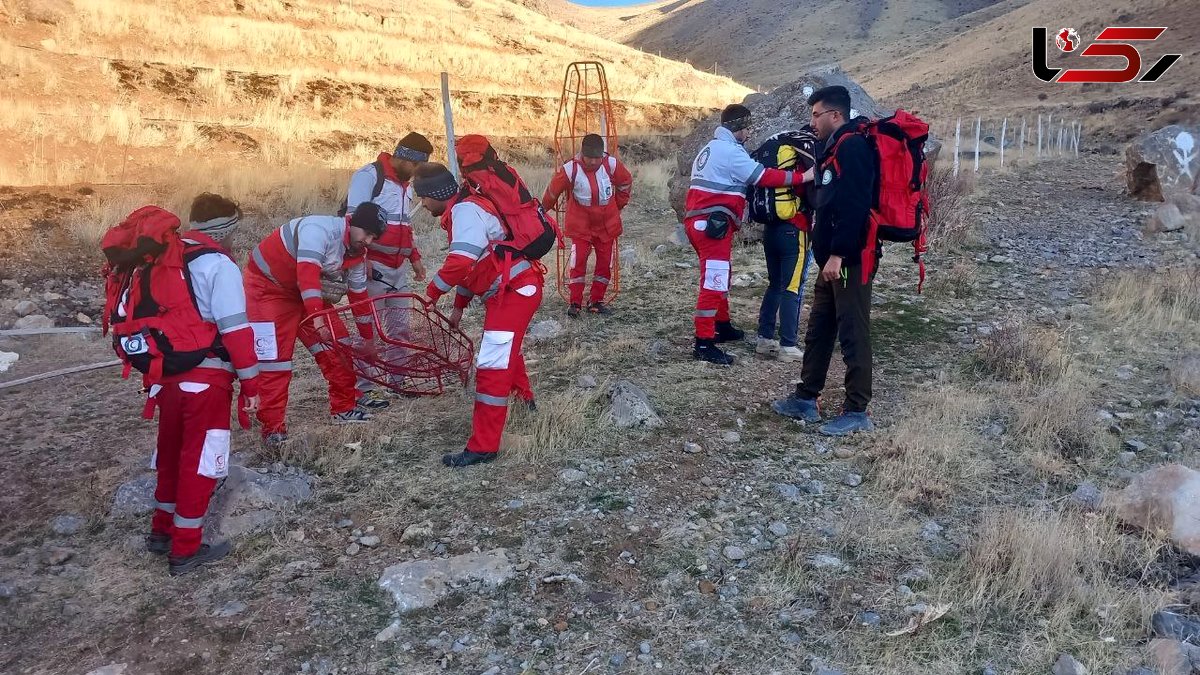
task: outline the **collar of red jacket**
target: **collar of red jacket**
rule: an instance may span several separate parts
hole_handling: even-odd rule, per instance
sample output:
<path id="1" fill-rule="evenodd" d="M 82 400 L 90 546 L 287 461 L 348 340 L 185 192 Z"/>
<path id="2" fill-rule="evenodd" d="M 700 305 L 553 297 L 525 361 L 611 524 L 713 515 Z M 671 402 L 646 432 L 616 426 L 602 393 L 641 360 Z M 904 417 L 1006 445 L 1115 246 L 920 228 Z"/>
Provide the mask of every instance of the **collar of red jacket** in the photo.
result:
<path id="1" fill-rule="evenodd" d="M 392 158 L 392 154 L 385 152 L 381 152 L 378 157 L 377 160 L 383 168 L 385 178 L 394 183 L 402 185 L 407 185 L 408 182 L 400 181 L 395 173 L 394 169 L 391 162 Z"/>

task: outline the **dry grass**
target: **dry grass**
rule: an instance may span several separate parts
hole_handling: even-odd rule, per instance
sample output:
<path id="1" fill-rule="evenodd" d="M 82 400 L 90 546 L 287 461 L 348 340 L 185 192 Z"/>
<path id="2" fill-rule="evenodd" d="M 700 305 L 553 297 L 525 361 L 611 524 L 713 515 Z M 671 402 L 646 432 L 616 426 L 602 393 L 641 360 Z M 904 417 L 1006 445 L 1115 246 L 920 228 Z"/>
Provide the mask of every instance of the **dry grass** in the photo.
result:
<path id="1" fill-rule="evenodd" d="M 930 210 L 927 218 L 928 236 L 931 246 L 951 248 L 965 244 L 973 238 L 975 225 L 974 220 L 968 209 L 966 199 L 975 191 L 975 175 L 969 171 L 961 171 L 958 177 L 954 177 L 952 168 L 939 165 L 933 166 L 927 178 L 926 187 Z"/>
<path id="2" fill-rule="evenodd" d="M 1060 345 L 1058 337 L 1051 332 L 1016 324 L 1008 324 L 1000 328 L 983 341 L 976 355 L 976 367 L 985 374 L 1012 382 L 1048 383 L 1062 379 L 1068 366 L 1068 359 Z"/>
<path id="3" fill-rule="evenodd" d="M 1096 672 L 1108 672 L 1101 666 L 1114 666 L 1124 645 L 1143 636 L 1149 614 L 1166 604 L 1164 594 L 1140 583 L 1165 546 L 1161 540 L 1124 535 L 1115 522 L 1104 517 L 1070 512 L 1001 509 L 988 512 L 975 529 L 975 537 L 958 572 L 959 596 L 971 621 L 994 632 L 1014 631 L 1008 637 L 1014 662 L 1044 671 L 1058 650 L 1068 649 Z"/>
<path id="4" fill-rule="evenodd" d="M 106 231 L 120 222 L 133 211 L 142 206 L 155 201 L 151 195 L 133 192 L 107 198 L 93 197 L 87 201 L 83 207 L 68 214 L 65 218 L 65 227 L 79 243 L 97 247 L 101 238 Z"/>
<path id="5" fill-rule="evenodd" d="M 589 392 L 573 388 L 538 397 L 538 410 L 534 412 L 526 411 L 520 403 L 510 405 L 510 417 L 502 446 L 505 453 L 506 461 L 533 466 L 540 466 L 554 461 L 556 457 L 568 452 L 585 442 L 588 436 L 596 427 L 596 408 L 599 398 L 598 392 L 604 390 L 599 387 Z"/>
<path id="6" fill-rule="evenodd" d="M 1156 271 L 1125 272 L 1110 288 L 1102 304 L 1113 320 L 1136 335 L 1147 336 L 1175 334 L 1194 344 L 1200 337 L 1196 327 L 1200 321 L 1200 265 L 1192 263 Z"/>
<path id="7" fill-rule="evenodd" d="M 1039 470 L 1057 473 L 1065 470 L 1063 461 L 1084 459 L 1102 455 L 1110 447 L 1105 433 L 1095 420 L 1096 407 L 1092 399 L 1095 383 L 1076 369 L 1071 368 L 1059 379 L 1049 383 L 1032 383 L 1019 387 L 1012 393 L 1014 413 L 1014 430 L 1024 450 Z"/>
<path id="8" fill-rule="evenodd" d="M 900 417 L 891 434 L 880 442 L 874 451 L 876 462 L 873 475 L 882 489 L 903 503 L 928 507 L 937 506 L 954 497 L 976 492 L 973 488 L 985 483 L 993 471 L 990 458 L 982 451 L 983 443 L 978 431 L 988 416 L 990 408 L 989 400 L 979 393 L 956 385 L 946 385 L 933 391 L 916 393 L 907 406 L 908 414 Z"/>

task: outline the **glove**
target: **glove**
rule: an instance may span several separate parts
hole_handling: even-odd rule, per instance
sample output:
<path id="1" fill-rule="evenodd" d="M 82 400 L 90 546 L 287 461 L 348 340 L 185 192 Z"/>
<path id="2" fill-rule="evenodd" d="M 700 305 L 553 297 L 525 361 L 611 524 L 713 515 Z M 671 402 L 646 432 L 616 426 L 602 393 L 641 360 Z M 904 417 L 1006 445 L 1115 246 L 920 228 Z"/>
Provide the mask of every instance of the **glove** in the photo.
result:
<path id="1" fill-rule="evenodd" d="M 331 277 L 322 275 L 321 280 L 321 289 L 323 301 L 331 305 L 336 304 L 341 301 L 348 291 L 348 287 L 344 279 Z"/>

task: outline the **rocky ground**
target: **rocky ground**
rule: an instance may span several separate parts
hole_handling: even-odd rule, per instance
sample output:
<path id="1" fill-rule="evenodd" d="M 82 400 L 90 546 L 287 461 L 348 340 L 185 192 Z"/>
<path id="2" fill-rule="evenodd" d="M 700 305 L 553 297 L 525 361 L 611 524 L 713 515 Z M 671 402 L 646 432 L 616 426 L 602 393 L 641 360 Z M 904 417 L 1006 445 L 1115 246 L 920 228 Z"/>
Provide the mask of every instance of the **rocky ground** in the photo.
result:
<path id="1" fill-rule="evenodd" d="M 757 358 L 750 343 L 733 347 L 739 362 L 726 370 L 689 361 L 695 255 L 668 241 L 674 219 L 664 203 L 634 204 L 616 316 L 567 321 L 561 299 L 547 298 L 534 341 L 526 348 L 541 410 L 513 414 L 503 459 L 483 470 L 449 473 L 436 459 L 461 447 L 470 412 L 466 395 L 398 401 L 371 428 L 334 431 L 303 418 L 320 418 L 322 395 L 311 366 L 294 386 L 298 432 L 293 443 L 274 455 L 255 447 L 253 432 L 236 434 L 240 467 L 222 489 L 216 511 L 238 548 L 226 565 L 170 580 L 163 561 L 139 550 L 152 426 L 138 421 L 136 387 L 107 370 L 3 391 L 4 517 L 0 523 L 0 671 L 18 673 L 423 673 L 1033 673 L 1121 673 L 1168 662 L 1188 673 L 1187 623 L 1153 615 L 1164 606 L 1190 614 L 1193 541 L 1178 531 L 1174 542 L 1119 523 L 1108 505 L 1138 503 L 1125 488 L 1140 472 L 1163 463 L 1194 465 L 1200 446 L 1200 393 L 1197 381 L 1196 251 L 1186 232 L 1143 234 L 1152 207 L 1123 197 L 1117 157 L 1044 164 L 981 178 L 966 205 L 976 235 L 961 245 L 936 247 L 924 295 L 915 294 L 915 270 L 902 250 L 889 251 L 875 293 L 876 434 L 832 441 L 770 413 L 769 401 L 790 391 L 800 367 Z M 22 355 L 3 379 L 111 357 L 94 338 L 0 338 L 0 350 Z M 80 313 L 95 317 L 77 280 L 53 288 L 19 276 L 1 288 L 6 322 L 27 309 L 63 323 Z M 747 246 L 734 257 L 733 316 L 749 328 L 764 286 L 760 250 Z M 841 404 L 834 386 L 826 408 Z"/>

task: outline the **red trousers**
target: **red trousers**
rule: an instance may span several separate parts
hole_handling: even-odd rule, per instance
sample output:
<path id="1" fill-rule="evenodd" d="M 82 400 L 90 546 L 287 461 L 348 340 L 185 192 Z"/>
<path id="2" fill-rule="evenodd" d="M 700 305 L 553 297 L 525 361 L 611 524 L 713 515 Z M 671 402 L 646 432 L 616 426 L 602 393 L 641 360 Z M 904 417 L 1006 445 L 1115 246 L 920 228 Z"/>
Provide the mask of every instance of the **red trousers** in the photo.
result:
<path id="1" fill-rule="evenodd" d="M 706 235 L 704 231 L 696 229 L 696 223 L 707 224 L 704 218 L 693 218 L 685 221 L 685 228 L 690 242 L 698 254 L 700 265 L 700 285 L 694 317 L 695 335 L 697 339 L 711 339 L 715 337 L 715 322 L 730 322 L 728 297 L 731 269 L 730 264 L 734 232 L 728 232 L 723 239 L 713 239 Z"/>
<path id="2" fill-rule="evenodd" d="M 615 240 L 591 240 L 576 237 L 572 239 L 570 259 L 570 268 L 569 287 L 571 304 L 581 305 L 587 273 L 587 263 L 592 251 L 595 250 L 596 260 L 590 296 L 590 303 L 603 302 L 611 279 Z"/>
<path id="3" fill-rule="evenodd" d="M 159 412 L 159 428 L 156 451 L 151 465 L 157 470 L 156 505 L 151 526 L 153 532 L 171 536 L 171 555 L 183 557 L 195 554 L 201 545 L 203 520 L 207 512 L 209 501 L 218 479 L 227 476 L 230 445 L 230 412 L 233 393 L 231 380 L 226 386 L 182 381 L 162 384 L 155 394 Z"/>
<path id="4" fill-rule="evenodd" d="M 521 400 L 532 401 L 534 397 L 526 369 L 522 349 L 523 338 L 532 319 L 542 300 L 544 279 L 540 273 L 527 273 L 510 283 L 508 288 L 485 302 L 484 331 L 476 361 L 476 391 L 472 424 L 472 434 L 466 445 L 467 450 L 490 453 L 498 452 L 507 417 L 509 395 L 514 392 Z"/>
<path id="5" fill-rule="evenodd" d="M 331 414 L 353 410 L 357 402 L 356 377 L 348 364 L 322 343 L 317 330 L 311 322 L 303 322 L 305 310 L 298 293 L 286 290 L 250 269 L 244 274 L 248 317 L 255 331 L 256 347 L 259 353 L 261 403 L 257 415 L 264 435 L 286 431 L 286 412 L 293 367 L 292 359 L 297 338 L 312 354 L 328 385 Z M 329 328 L 336 339 L 345 338 L 348 334 L 344 323 L 333 319 Z M 272 351 L 270 335 L 272 331 L 274 335 Z"/>

